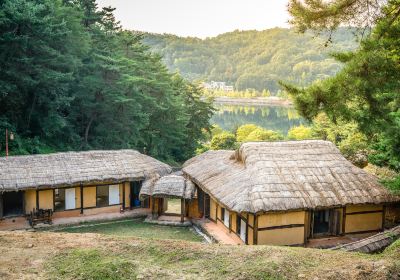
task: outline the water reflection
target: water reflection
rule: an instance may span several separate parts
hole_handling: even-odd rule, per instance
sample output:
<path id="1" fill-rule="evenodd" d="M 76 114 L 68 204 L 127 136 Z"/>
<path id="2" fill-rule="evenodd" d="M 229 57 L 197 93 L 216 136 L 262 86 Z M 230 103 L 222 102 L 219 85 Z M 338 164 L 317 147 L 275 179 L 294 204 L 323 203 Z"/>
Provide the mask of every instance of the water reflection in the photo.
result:
<path id="1" fill-rule="evenodd" d="M 236 105 L 221 105 L 215 104 L 214 107 L 218 110 L 211 119 L 211 124 L 216 124 L 225 130 L 234 131 L 238 126 L 251 123 L 267 129 L 278 131 L 286 135 L 290 128 L 302 124 L 306 126 L 307 122 L 301 118 L 295 109 L 290 107 L 268 106 L 258 106 Z"/>

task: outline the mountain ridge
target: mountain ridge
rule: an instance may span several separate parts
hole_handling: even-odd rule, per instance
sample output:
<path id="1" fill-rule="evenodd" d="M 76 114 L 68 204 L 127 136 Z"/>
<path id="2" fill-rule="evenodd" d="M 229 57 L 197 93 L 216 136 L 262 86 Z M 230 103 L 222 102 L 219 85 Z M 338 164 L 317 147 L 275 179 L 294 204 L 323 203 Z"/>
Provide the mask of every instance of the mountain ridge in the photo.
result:
<path id="1" fill-rule="evenodd" d="M 195 37 L 181 37 L 171 34 L 143 33 L 143 43 L 150 47 L 151 51 L 155 52 L 161 55 L 169 70 L 173 72 L 178 72 L 187 79 L 191 80 L 212 81 L 223 81 L 234 86 L 236 90 L 254 89 L 260 91 L 265 89 L 275 93 L 281 90 L 278 82 L 282 80 L 306 86 L 316 80 L 331 77 L 341 69 L 341 64 L 328 55 L 332 52 L 336 52 L 354 50 L 358 45 L 351 30 L 342 28 L 334 34 L 332 42 L 328 47 L 324 47 L 327 41 L 326 36 L 317 37 L 310 33 L 298 34 L 293 29 L 277 27 L 260 31 L 254 30 L 234 31 L 203 39 Z"/>

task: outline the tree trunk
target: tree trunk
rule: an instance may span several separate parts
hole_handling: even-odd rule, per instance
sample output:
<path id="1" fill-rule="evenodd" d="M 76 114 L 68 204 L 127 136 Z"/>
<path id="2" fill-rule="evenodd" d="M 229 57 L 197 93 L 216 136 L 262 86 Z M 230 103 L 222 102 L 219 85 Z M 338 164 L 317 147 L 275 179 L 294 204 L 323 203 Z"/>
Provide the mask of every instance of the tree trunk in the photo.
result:
<path id="1" fill-rule="evenodd" d="M 88 144 L 88 138 L 90 129 L 92 124 L 95 119 L 95 115 L 92 115 L 85 129 L 84 142 L 86 147 Z"/>

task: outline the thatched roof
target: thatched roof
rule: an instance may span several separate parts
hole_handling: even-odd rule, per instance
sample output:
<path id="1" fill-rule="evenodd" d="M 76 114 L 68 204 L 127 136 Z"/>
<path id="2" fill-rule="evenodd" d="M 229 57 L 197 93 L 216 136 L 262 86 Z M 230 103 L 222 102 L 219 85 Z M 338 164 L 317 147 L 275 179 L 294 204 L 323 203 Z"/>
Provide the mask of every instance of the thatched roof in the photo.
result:
<path id="1" fill-rule="evenodd" d="M 161 177 L 157 176 L 145 181 L 142 186 L 140 194 L 140 198 L 143 199 L 149 196 L 157 197 L 172 198 L 184 198 L 189 200 L 193 198 L 195 190 L 195 186 L 190 180 L 186 180 L 183 176 L 179 175 L 172 174 Z"/>
<path id="2" fill-rule="evenodd" d="M 75 152 L 58 153 L 42 155 L 16 156 L 0 158 L 0 192 L 33 188 L 56 187 L 80 185 L 88 185 L 101 182 L 111 182 L 116 183 L 126 181 L 142 180 L 157 174 L 164 175 L 172 172 L 171 168 L 167 165 L 155 159 L 140 153 L 134 150 L 114 150 L 112 151 L 97 151 Z"/>
<path id="3" fill-rule="evenodd" d="M 154 175 L 146 179 L 143 183 L 140 190 L 139 197 L 142 200 L 149 196 L 151 196 L 153 193 L 155 182 L 159 180 L 160 178 L 161 177 L 157 174 Z"/>
<path id="4" fill-rule="evenodd" d="M 392 196 L 388 190 L 378 183 L 377 178 L 354 166 L 342 156 L 336 146 L 330 142 L 317 140 L 307 140 L 305 141 L 268 142 L 256 142 L 243 144 L 238 151 L 210 151 L 191 159 L 184 164 L 183 171 L 189 178 L 227 208 L 237 212 L 247 212 L 254 213 L 266 211 L 282 211 L 300 209 L 311 209 L 336 206 L 342 206 L 350 204 L 376 203 L 399 201 L 399 197 Z"/>

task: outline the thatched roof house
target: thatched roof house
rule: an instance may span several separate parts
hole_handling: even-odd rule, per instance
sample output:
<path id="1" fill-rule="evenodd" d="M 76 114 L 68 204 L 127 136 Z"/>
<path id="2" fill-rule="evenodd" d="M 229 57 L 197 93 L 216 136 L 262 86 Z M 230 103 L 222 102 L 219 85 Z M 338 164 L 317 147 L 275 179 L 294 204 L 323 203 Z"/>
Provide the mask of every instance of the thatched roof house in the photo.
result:
<path id="1" fill-rule="evenodd" d="M 13 156 L 6 158 L 0 158 L 0 192 L 5 191 L 11 191 L 35 188 L 62 187 L 80 185 L 89 185 L 104 181 L 108 182 L 117 183 L 128 181 L 144 180 L 157 174 L 162 175 L 168 174 L 172 172 L 171 168 L 167 165 L 155 159 L 140 153 L 134 150 L 111 150 L 105 151 L 67 152 L 41 155 Z"/>
<path id="2" fill-rule="evenodd" d="M 393 195 L 379 183 L 376 177 L 353 165 L 342 156 L 334 144 L 326 141 L 314 140 L 304 141 L 266 142 L 243 143 L 237 151 L 222 150 L 218 151 L 210 151 L 189 160 L 185 163 L 182 170 L 185 176 L 197 186 L 198 213 L 214 222 L 237 240 L 247 244 L 302 245 L 317 237 L 373 233 L 383 230 L 387 216 L 397 217 L 400 197 Z"/>
<path id="3" fill-rule="evenodd" d="M 305 141 L 265 142 L 244 143 L 238 151 L 209 151 L 188 161 L 184 165 L 183 172 L 194 182 L 208 193 L 220 203 L 233 211 L 253 213 L 273 211 L 282 211 L 300 209 L 312 209 L 324 207 L 343 206 L 350 204 L 364 204 L 369 203 L 376 204 L 387 202 L 399 201 L 399 197 L 394 196 L 378 182 L 377 178 L 354 166 L 342 156 L 337 148 L 331 142 L 316 140 L 309 140 Z"/>
<path id="4" fill-rule="evenodd" d="M 142 188 L 140 194 L 140 198 L 143 199 L 150 196 L 158 198 L 182 198 L 186 200 L 190 200 L 194 197 L 195 188 L 194 184 L 189 180 L 185 179 L 182 175 L 171 174 L 162 177 L 156 176 L 147 180 L 143 183 Z"/>
<path id="5" fill-rule="evenodd" d="M 155 159 L 134 150 L 112 150 L 108 151 L 97 151 L 71 152 L 37 155 L 15 156 L 0 159 L 0 228 L 10 226 L 14 228 L 25 227 L 27 223 L 24 217 L 28 217 L 29 223 L 34 226 L 37 222 L 49 222 L 52 218 L 78 217 L 84 219 L 84 216 L 107 213 L 122 213 L 127 210 L 139 213 L 150 212 L 151 201 L 147 200 L 139 201 L 139 193 L 143 182 L 153 177 L 166 175 L 172 172 L 171 167 Z"/>

